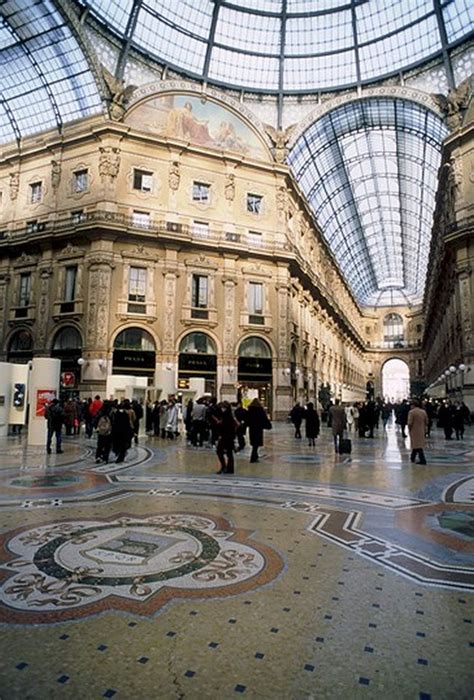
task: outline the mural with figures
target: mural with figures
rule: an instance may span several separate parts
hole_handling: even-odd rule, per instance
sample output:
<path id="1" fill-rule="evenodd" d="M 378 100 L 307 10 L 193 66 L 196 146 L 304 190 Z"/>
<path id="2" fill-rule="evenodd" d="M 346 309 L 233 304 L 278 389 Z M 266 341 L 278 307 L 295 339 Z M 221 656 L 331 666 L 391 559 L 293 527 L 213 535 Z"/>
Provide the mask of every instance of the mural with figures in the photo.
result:
<path id="1" fill-rule="evenodd" d="M 231 111 L 214 102 L 187 95 L 167 94 L 142 103 L 128 115 L 125 122 L 143 131 L 160 134 L 167 137 L 185 140 L 197 145 L 239 153 L 252 158 L 267 160 L 269 156 L 264 144 L 244 121 Z"/>

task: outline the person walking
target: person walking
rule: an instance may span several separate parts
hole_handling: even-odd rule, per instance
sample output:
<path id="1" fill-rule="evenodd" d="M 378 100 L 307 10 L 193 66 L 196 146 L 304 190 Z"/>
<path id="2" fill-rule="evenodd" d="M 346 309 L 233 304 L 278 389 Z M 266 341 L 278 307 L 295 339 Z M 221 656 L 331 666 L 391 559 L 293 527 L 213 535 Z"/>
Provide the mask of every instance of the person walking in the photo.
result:
<path id="1" fill-rule="evenodd" d="M 224 400 L 213 413 L 212 418 L 216 426 L 217 440 L 216 451 L 221 467 L 217 474 L 234 474 L 234 456 L 236 429 L 236 421 L 232 412 L 230 404 Z"/>
<path id="2" fill-rule="evenodd" d="M 117 458 L 115 463 L 120 463 L 124 462 L 127 451 L 130 448 L 133 435 L 133 430 L 128 408 L 126 403 L 122 402 L 114 412 L 112 426 L 112 440 L 113 450 Z"/>
<path id="3" fill-rule="evenodd" d="M 236 435 L 238 444 L 237 451 L 241 451 L 245 448 L 246 444 L 245 435 L 246 435 L 248 414 L 246 409 L 243 407 L 241 402 L 238 402 L 234 412 L 235 418 L 237 420 L 238 424 L 236 431 Z"/>
<path id="4" fill-rule="evenodd" d="M 299 402 L 296 402 L 292 409 L 290 413 L 290 418 L 295 428 L 295 433 L 294 437 L 301 440 L 301 427 L 302 421 L 304 417 L 305 412 L 303 407 L 301 406 Z"/>
<path id="5" fill-rule="evenodd" d="M 343 438 L 343 434 L 346 427 L 346 420 L 345 409 L 340 403 L 340 399 L 335 399 L 335 405 L 331 406 L 330 410 L 332 431 L 334 442 L 335 452 L 338 453 L 341 439 Z"/>
<path id="6" fill-rule="evenodd" d="M 415 398 L 412 402 L 411 408 L 408 414 L 407 422 L 411 445 L 411 462 L 415 463 L 417 454 L 419 458 L 419 464 L 426 464 L 426 459 L 424 453 L 424 449 L 426 445 L 426 435 L 428 424 L 428 416 L 425 410 L 421 406 L 421 402 Z"/>
<path id="7" fill-rule="evenodd" d="M 252 447 L 250 462 L 254 463 L 259 461 L 258 448 L 264 445 L 263 438 L 264 430 L 271 429 L 272 425 L 263 407 L 258 399 L 254 398 L 251 402 L 247 410 L 247 419 L 249 430 L 249 440 Z"/>
<path id="8" fill-rule="evenodd" d="M 308 446 L 315 446 L 315 439 L 319 436 L 320 430 L 320 423 L 319 416 L 312 402 L 308 402 L 305 413 L 305 427 L 306 437 L 308 440 Z"/>
<path id="9" fill-rule="evenodd" d="M 47 439 L 46 450 L 48 455 L 52 453 L 51 447 L 53 435 L 55 436 L 56 442 L 56 453 L 59 454 L 63 453 L 62 446 L 62 427 L 65 420 L 65 413 L 59 401 L 55 397 L 45 409 L 45 418 L 47 421 Z"/>
<path id="10" fill-rule="evenodd" d="M 97 425 L 97 445 L 95 457 L 96 463 L 103 462 L 108 463 L 110 453 L 112 446 L 112 422 L 110 416 L 111 408 L 112 406 L 110 401 L 105 401 L 99 415 Z"/>

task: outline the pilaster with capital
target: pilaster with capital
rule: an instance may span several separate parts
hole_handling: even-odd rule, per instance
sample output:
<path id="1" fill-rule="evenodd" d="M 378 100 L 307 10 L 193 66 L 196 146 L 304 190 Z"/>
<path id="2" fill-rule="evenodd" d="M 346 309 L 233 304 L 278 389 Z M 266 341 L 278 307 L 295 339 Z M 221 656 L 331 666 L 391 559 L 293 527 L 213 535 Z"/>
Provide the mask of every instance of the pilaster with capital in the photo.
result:
<path id="1" fill-rule="evenodd" d="M 4 338 L 5 336 L 5 328 L 7 309 L 7 293 L 8 287 L 10 280 L 10 276 L 7 270 L 0 270 L 0 336 Z M 0 346 L 0 353 L 2 349 Z"/>
<path id="2" fill-rule="evenodd" d="M 110 255 L 102 254 L 94 254 L 87 259 L 87 266 L 89 271 L 88 290 L 88 308 L 86 328 L 87 330 L 86 341 L 87 351 L 100 351 L 104 354 L 107 350 L 109 313 L 109 303 L 111 295 L 112 275 L 114 264 Z"/>
<path id="3" fill-rule="evenodd" d="M 175 353 L 175 329 L 176 307 L 176 296 L 177 280 L 178 274 L 172 270 L 165 270 L 164 273 L 164 322 L 163 345 L 163 352 L 165 356 L 169 356 L 174 359 Z"/>
<path id="4" fill-rule="evenodd" d="M 474 316 L 474 301 L 472 289 L 472 271 L 469 269 L 463 269 L 458 274 L 458 280 L 459 300 L 462 329 L 464 353 L 471 356 L 474 352 L 473 331 Z"/>
<path id="5" fill-rule="evenodd" d="M 39 267 L 39 288 L 37 308 L 37 322 L 36 343 L 38 352 L 46 350 L 46 345 L 48 326 L 48 320 L 50 317 L 50 303 L 51 299 L 50 286 L 53 273 L 53 269 L 49 263 Z"/>

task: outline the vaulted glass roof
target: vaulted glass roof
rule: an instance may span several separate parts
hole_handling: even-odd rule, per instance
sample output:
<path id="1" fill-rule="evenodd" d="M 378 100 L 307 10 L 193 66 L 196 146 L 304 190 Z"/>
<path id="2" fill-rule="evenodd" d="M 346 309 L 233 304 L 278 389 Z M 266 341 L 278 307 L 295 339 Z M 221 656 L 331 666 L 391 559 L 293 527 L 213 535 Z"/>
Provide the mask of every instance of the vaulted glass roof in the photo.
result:
<path id="1" fill-rule="evenodd" d="M 425 283 L 442 141 L 449 131 L 439 117 L 419 104 L 405 100 L 381 97 L 354 101 L 328 112 L 317 121 L 298 139 L 289 156 L 290 167 L 303 192 L 342 271 L 360 303 L 375 306 L 421 303 Z"/>
<path id="2" fill-rule="evenodd" d="M 101 101 L 95 80 L 83 53 L 70 28 L 51 0 L 1 0 L 0 10 L 0 142 L 19 140 L 24 136 L 54 127 L 60 129 L 66 122 L 101 111 Z"/>
<path id="3" fill-rule="evenodd" d="M 339 88 L 373 81 L 441 55 L 448 61 L 449 49 L 474 31 L 474 3 L 469 0 L 198 0 L 75 0 L 89 9 L 91 14 L 122 39 L 127 51 L 130 45 L 164 64 L 193 76 L 216 83 L 245 89 L 285 94 Z"/>

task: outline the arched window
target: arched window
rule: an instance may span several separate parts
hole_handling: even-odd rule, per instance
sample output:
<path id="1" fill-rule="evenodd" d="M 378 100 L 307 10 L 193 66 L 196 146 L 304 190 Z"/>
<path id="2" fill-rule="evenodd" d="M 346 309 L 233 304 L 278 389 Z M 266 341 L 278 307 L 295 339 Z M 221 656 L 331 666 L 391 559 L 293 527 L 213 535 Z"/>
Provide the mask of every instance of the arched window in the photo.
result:
<path id="1" fill-rule="evenodd" d="M 181 342 L 179 348 L 179 353 L 197 353 L 215 355 L 216 353 L 216 348 L 214 343 L 210 337 L 207 334 L 199 332 L 193 332 L 184 337 Z"/>
<path id="2" fill-rule="evenodd" d="M 404 339 L 403 318 L 399 314 L 393 313 L 388 313 L 384 319 L 384 341 L 394 343 L 402 343 Z"/>
<path id="3" fill-rule="evenodd" d="M 33 339 L 31 335 L 28 331 L 24 330 L 20 330 L 13 335 L 10 341 L 9 346 L 9 352 L 14 352 L 31 351 L 33 347 Z"/>
<path id="4" fill-rule="evenodd" d="M 53 351 L 69 350 L 74 349 L 82 349 L 82 339 L 78 330 L 71 326 L 60 329 L 53 340 Z"/>
<path id="5" fill-rule="evenodd" d="M 114 344 L 114 349 L 121 350 L 155 351 L 155 343 L 151 335 L 145 330 L 138 328 L 127 328 L 116 336 Z"/>
<path id="6" fill-rule="evenodd" d="M 25 363 L 33 358 L 33 338 L 31 334 L 28 330 L 18 330 L 12 337 L 8 345 L 7 360 L 10 361 L 20 363 Z"/>
<path id="7" fill-rule="evenodd" d="M 239 357 L 247 357 L 270 358 L 272 357 L 271 349 L 265 341 L 257 337 L 251 337 L 244 340 L 240 345 L 238 353 Z"/>

